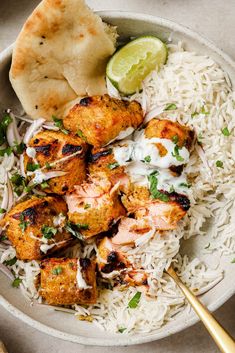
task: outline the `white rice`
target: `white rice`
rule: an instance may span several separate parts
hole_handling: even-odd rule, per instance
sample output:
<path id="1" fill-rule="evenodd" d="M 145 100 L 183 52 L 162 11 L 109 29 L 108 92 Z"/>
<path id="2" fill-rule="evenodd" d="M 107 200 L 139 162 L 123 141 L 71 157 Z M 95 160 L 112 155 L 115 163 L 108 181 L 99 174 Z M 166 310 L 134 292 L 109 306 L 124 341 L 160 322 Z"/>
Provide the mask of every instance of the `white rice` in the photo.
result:
<path id="1" fill-rule="evenodd" d="M 149 273 L 148 283 L 150 296 L 145 294 L 144 289 L 131 287 L 121 292 L 117 288 L 101 290 L 97 305 L 86 308 L 74 305 L 75 315 L 92 316 L 95 324 L 102 329 L 114 332 L 125 329 L 123 333 L 149 332 L 159 328 L 167 322 L 174 319 L 175 315 L 188 309 L 183 296 L 173 281 L 164 271 L 170 264 L 174 257 L 175 266 L 183 280 L 196 294 L 201 294 L 209 290 L 223 278 L 222 268 L 209 266 L 200 259 L 194 258 L 189 259 L 187 255 L 179 254 L 181 242 L 193 236 L 201 237 L 205 235 L 209 227 L 208 243 L 204 252 L 207 254 L 216 252 L 218 260 L 222 255 L 230 255 L 235 252 L 235 238 L 234 234 L 235 220 L 235 175 L 234 171 L 235 161 L 235 94 L 232 90 L 227 74 L 209 57 L 197 55 L 192 52 L 184 51 L 182 44 L 169 45 L 169 54 L 167 64 L 163 66 L 159 72 L 152 72 L 143 83 L 143 90 L 130 98 L 141 103 L 149 121 L 157 113 L 162 113 L 167 105 L 174 103 L 178 109 L 171 111 L 162 114 L 170 119 L 192 127 L 196 132 L 197 136 L 202 136 L 202 141 L 203 150 L 198 144 L 191 155 L 190 160 L 184 171 L 190 176 L 192 184 L 190 195 L 191 207 L 186 217 L 180 223 L 176 231 L 167 232 L 163 235 L 156 234 L 154 238 L 148 239 L 142 244 L 135 248 L 126 248 L 129 257 L 135 264 L 140 266 Z M 35 261 L 25 263 L 18 260 L 12 269 L 16 276 L 22 279 L 21 288 L 25 296 L 31 299 L 38 299 L 38 294 L 34 286 L 33 280 L 39 272 L 39 264 Z M 6 165 L 10 174 L 19 167 L 19 162 L 11 157 L 0 157 L 0 192 L 3 192 L 6 178 Z M 78 246 L 68 250 L 68 256 L 89 256 L 96 248 L 95 244 L 89 244 L 83 249 Z M 15 256 L 14 248 L 0 245 L 0 262 Z M 128 308 L 128 303 L 137 291 L 142 291 L 139 306 L 135 309 Z M 226 126 L 230 132 L 230 136 L 226 137 L 220 132 Z M 118 95 L 109 82 L 109 95 Z M 217 160 L 223 161 L 223 168 L 219 168 L 215 165 Z"/>

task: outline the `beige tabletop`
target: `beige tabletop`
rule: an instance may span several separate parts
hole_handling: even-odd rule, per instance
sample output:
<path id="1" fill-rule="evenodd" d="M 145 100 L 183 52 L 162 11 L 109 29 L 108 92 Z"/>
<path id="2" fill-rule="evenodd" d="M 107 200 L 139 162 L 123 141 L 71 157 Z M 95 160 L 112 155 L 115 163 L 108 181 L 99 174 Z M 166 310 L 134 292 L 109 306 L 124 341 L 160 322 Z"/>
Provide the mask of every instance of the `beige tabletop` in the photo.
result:
<path id="1" fill-rule="evenodd" d="M 111 351 L 114 353 L 151 353 L 155 352 L 160 353 L 216 353 L 218 351 L 213 342 L 206 332 L 202 325 L 198 324 L 182 332 L 165 339 L 144 345 L 121 348 L 108 348 L 83 346 L 54 338 L 41 333 L 23 323 L 12 316 L 0 306 L 0 338 L 5 344 L 9 353 L 91 353 L 107 353 Z M 133 11 L 143 13 L 147 13 L 170 19 L 195 30 L 212 41 L 235 59 L 235 48 L 234 44 L 235 32 L 235 23 L 234 19 L 235 11 L 235 0 L 87 0 L 87 2 L 94 10 L 120 10 Z M 0 0 L 0 51 L 13 42 L 22 24 L 27 16 L 39 1 L 37 0 Z M 235 296 L 214 314 L 225 327 L 229 331 L 235 336 Z"/>

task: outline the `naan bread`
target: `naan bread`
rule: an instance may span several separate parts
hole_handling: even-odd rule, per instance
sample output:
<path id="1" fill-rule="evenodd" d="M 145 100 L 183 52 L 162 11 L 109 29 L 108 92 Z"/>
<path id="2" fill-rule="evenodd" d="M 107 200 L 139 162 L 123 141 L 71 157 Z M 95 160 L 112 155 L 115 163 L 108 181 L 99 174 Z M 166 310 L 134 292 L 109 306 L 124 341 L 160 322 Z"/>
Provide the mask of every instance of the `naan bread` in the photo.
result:
<path id="1" fill-rule="evenodd" d="M 52 114 L 62 118 L 70 105 L 81 96 L 102 94 L 106 93 L 105 78 L 105 69 L 108 58 L 112 55 L 115 49 L 116 31 L 114 27 L 109 28 L 101 19 L 88 8 L 83 0 L 43 0 L 33 12 L 26 22 L 16 41 L 13 52 L 12 63 L 10 71 L 10 80 L 15 91 L 27 114 L 34 119 L 41 117 L 51 121 Z"/>

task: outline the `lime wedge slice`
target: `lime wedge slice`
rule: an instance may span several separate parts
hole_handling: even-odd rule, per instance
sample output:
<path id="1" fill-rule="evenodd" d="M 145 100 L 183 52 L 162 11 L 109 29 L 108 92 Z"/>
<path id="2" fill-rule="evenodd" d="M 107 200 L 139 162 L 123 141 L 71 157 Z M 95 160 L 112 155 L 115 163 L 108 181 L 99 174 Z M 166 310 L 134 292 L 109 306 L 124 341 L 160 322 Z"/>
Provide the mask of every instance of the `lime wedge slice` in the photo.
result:
<path id="1" fill-rule="evenodd" d="M 124 46 L 113 55 L 109 61 L 106 70 L 106 75 L 116 88 L 122 93 L 127 95 L 135 93 L 141 86 L 141 84 L 144 79 L 152 70 L 157 69 L 167 61 L 167 47 L 161 40 L 153 36 L 142 36 L 130 42 Z"/>

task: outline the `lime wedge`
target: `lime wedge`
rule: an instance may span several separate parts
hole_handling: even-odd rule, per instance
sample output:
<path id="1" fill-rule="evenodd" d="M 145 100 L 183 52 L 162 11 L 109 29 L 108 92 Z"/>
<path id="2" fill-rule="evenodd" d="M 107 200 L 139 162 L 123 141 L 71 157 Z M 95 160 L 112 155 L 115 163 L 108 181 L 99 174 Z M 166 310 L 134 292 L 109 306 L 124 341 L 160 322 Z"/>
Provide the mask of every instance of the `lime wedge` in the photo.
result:
<path id="1" fill-rule="evenodd" d="M 128 43 L 115 53 L 111 58 L 108 63 L 106 71 L 107 77 L 120 92 L 127 95 L 135 93 L 141 86 L 141 84 L 144 79 L 152 70 L 157 69 L 167 61 L 167 47 L 161 40 L 153 36 L 142 36 Z"/>

